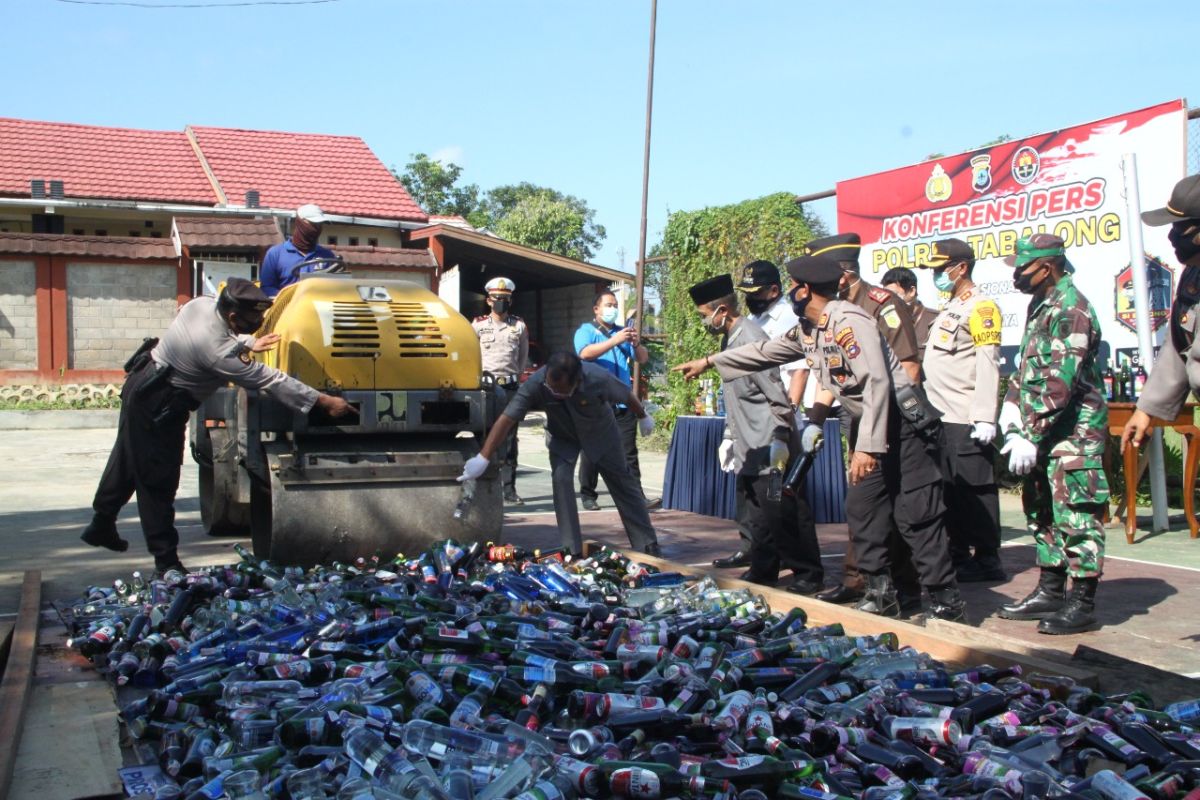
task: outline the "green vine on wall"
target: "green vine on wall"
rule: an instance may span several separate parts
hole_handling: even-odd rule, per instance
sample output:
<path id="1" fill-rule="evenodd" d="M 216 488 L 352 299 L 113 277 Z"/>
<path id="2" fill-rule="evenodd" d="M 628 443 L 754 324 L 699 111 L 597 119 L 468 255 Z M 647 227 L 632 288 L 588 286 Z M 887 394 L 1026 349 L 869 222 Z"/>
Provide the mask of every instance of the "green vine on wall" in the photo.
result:
<path id="1" fill-rule="evenodd" d="M 781 267 L 785 262 L 800 255 L 806 241 L 825 235 L 824 226 L 816 216 L 796 205 L 793 194 L 783 192 L 731 205 L 671 213 L 657 253 L 667 256 L 667 261 L 656 265 L 647 275 L 662 299 L 662 322 L 666 338 L 666 361 L 669 366 L 713 353 L 719 345 L 718 340 L 705 332 L 688 294 L 688 288 L 698 282 L 725 272 L 737 281 L 744 264 L 757 259 L 768 259 Z M 686 383 L 675 373 L 669 373 L 667 380 L 668 402 L 660 414 L 660 424 L 672 425 L 676 416 L 691 413 L 699 390 L 697 382 Z"/>

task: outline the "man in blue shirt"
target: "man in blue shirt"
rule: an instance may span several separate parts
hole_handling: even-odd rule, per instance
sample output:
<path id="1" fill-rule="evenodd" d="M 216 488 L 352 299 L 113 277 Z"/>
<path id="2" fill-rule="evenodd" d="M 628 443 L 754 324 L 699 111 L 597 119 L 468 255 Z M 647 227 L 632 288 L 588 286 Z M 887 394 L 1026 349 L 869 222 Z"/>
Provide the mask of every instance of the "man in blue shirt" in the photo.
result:
<path id="1" fill-rule="evenodd" d="M 607 290 L 597 295 L 593 304 L 594 320 L 582 324 L 574 336 L 574 349 L 581 359 L 605 369 L 626 385 L 633 388 L 631 370 L 635 358 L 638 364 L 645 364 L 649 357 L 646 348 L 639 343 L 637 330 L 617 324 L 619 309 L 616 296 Z M 614 411 L 627 463 L 640 488 L 640 471 L 637 446 L 637 420 L 625 404 L 614 404 Z M 585 453 L 580 458 L 579 476 L 582 507 L 586 510 L 599 510 L 597 488 L 598 474 L 595 466 Z M 655 507 L 662 501 L 656 501 L 647 505 Z"/>
<path id="2" fill-rule="evenodd" d="M 294 273 L 296 265 L 311 258 L 335 258 L 335 253 L 319 244 L 320 236 L 325 217 L 320 207 L 314 204 L 304 204 L 297 209 L 290 240 L 278 244 L 269 249 L 263 260 L 259 274 L 261 288 L 268 297 L 273 298 L 285 287 L 297 281 L 300 275 Z M 312 268 L 305 268 L 303 272 L 310 272 Z"/>

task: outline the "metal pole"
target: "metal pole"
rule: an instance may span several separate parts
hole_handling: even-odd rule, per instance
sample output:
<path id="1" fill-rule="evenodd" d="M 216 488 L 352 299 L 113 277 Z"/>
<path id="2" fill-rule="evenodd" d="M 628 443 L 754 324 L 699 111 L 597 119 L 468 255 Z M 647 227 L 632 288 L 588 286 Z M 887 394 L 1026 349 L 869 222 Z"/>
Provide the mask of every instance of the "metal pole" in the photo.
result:
<path id="1" fill-rule="evenodd" d="M 1127 226 L 1133 282 L 1136 328 L 1140 361 L 1148 372 L 1153 366 L 1153 342 L 1140 209 L 1140 198 L 1137 177 L 1136 154 L 1128 153 L 1122 157 L 1122 167 L 1127 208 Z M 1149 451 L 1150 465 L 1150 481 L 1153 515 L 1153 531 L 1165 531 L 1168 526 L 1168 514 L 1162 436 L 1162 429 L 1154 429 Z"/>
<path id="2" fill-rule="evenodd" d="M 640 342 L 643 325 L 643 311 L 644 305 L 648 188 L 651 145 L 651 129 L 653 97 L 657 0 L 651 0 L 650 32 L 644 144 L 643 174 L 638 258 L 636 266 L 636 307 L 635 326 Z M 640 366 L 635 357 L 632 372 L 633 391 L 636 395 L 640 387 Z"/>

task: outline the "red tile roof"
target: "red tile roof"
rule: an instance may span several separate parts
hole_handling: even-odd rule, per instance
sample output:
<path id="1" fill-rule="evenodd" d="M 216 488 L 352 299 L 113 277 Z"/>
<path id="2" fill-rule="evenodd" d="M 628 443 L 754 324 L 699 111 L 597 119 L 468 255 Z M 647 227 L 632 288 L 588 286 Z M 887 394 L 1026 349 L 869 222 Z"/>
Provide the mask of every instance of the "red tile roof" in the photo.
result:
<path id="1" fill-rule="evenodd" d="M 284 240 L 274 217 L 201 217 L 175 216 L 174 225 L 182 244 L 190 248 L 218 247 L 257 248 L 267 248 Z"/>
<path id="2" fill-rule="evenodd" d="M 153 131 L 0 118 L 0 195 L 30 197 L 30 179 L 47 180 L 63 180 L 66 197 L 153 201 L 214 205 L 217 197 L 185 134 L 181 132 Z"/>
<path id="3" fill-rule="evenodd" d="M 135 237 L 99 236 L 83 236 L 0 232 L 0 253 L 9 254 L 61 255 L 105 257 L 133 260 L 160 260 L 177 262 L 174 244 L 171 240 Z"/>
<path id="4" fill-rule="evenodd" d="M 364 246 L 333 246 L 333 251 L 342 258 L 349 267 L 413 267 L 434 269 L 437 265 L 430 251 L 425 249 L 376 247 Z"/>
<path id="5" fill-rule="evenodd" d="M 429 218 L 359 137 L 202 127 L 190 126 L 191 132 L 231 203 L 241 204 L 247 190 L 259 190 L 261 205 L 273 208 L 297 207 L 306 203 L 316 203 L 327 213 L 424 222 Z"/>

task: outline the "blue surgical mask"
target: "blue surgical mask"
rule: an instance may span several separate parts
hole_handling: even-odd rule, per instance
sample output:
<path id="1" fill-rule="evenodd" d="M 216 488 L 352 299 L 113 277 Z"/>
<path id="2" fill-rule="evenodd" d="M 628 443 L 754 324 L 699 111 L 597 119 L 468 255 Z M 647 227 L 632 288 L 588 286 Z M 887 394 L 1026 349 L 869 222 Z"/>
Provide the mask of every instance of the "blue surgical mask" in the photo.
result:
<path id="1" fill-rule="evenodd" d="M 941 270 L 934 273 L 933 277 L 933 281 L 936 288 L 943 292 L 949 293 L 953 292 L 954 286 L 954 282 L 948 275 L 948 270 Z"/>
<path id="2" fill-rule="evenodd" d="M 612 325 L 617 321 L 619 310 L 617 307 L 612 306 L 602 308 L 600 314 L 600 318 L 605 324 Z"/>

